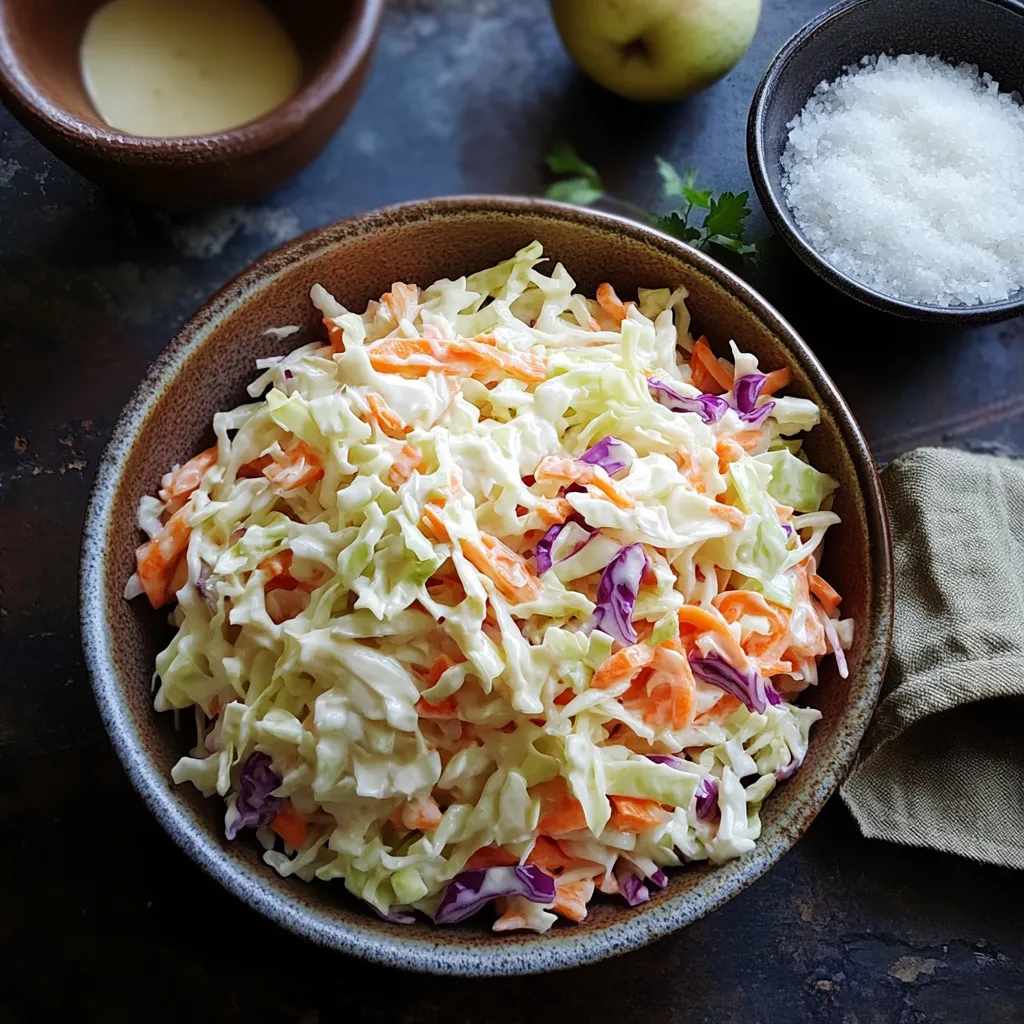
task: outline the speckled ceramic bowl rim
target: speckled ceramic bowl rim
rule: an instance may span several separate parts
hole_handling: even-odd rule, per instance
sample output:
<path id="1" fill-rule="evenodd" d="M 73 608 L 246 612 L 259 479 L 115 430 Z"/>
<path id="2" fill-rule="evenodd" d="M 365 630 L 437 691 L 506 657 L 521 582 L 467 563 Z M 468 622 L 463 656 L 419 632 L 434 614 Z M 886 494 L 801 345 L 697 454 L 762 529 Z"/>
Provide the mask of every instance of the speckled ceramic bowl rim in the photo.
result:
<path id="1" fill-rule="evenodd" d="M 292 98 L 259 118 L 225 131 L 198 136 L 154 137 L 136 136 L 84 120 L 53 101 L 25 71 L 20 56 L 11 45 L 8 33 L 0 30 L 0 83 L 37 118 L 65 137 L 118 155 L 121 159 L 132 158 L 149 163 L 186 156 L 193 162 L 219 160 L 228 152 L 234 157 L 258 151 L 291 135 L 347 84 L 372 49 L 386 0 L 357 0 L 356 9 L 346 22 L 339 38 L 347 37 L 350 43 L 342 50 L 337 44 L 318 74 L 304 84 Z"/>
<path id="2" fill-rule="evenodd" d="M 875 290 L 846 275 L 827 262 L 808 241 L 798 226 L 783 196 L 779 195 L 771 182 L 766 154 L 764 129 L 767 107 L 778 81 L 784 77 L 792 60 L 805 46 L 825 32 L 842 30 L 842 19 L 856 8 L 876 4 L 898 8 L 898 0 L 844 0 L 810 20 L 785 43 L 768 66 L 755 92 L 749 111 L 746 136 L 748 165 L 758 198 L 776 230 L 805 264 L 823 279 L 848 296 L 875 309 L 909 319 L 936 323 L 966 325 L 991 323 L 1010 319 L 1024 313 L 1024 292 L 1003 302 L 963 307 L 939 307 L 903 301 Z M 977 4 L 998 7 L 1024 17 L 1024 5 L 1016 0 L 976 0 Z"/>
<path id="3" fill-rule="evenodd" d="M 86 660 L 104 724 L 132 782 L 164 828 L 196 863 L 236 896 L 277 923 L 321 945 L 387 965 L 440 974 L 499 975 L 538 973 L 590 963 L 646 944 L 711 912 L 765 873 L 797 840 L 847 773 L 874 708 L 888 656 L 892 622 L 892 558 L 885 505 L 868 447 L 848 408 L 805 343 L 767 302 L 719 263 L 668 236 L 617 216 L 532 198 L 469 196 L 397 205 L 320 228 L 264 256 L 219 292 L 192 318 L 159 357 L 119 418 L 100 465 L 86 516 L 80 582 L 82 636 Z M 171 794 L 171 781 L 153 767 L 132 726 L 113 656 L 114 642 L 105 610 L 105 567 L 121 475 L 134 444 L 165 388 L 216 327 L 295 261 L 332 247 L 343 239 L 367 235 L 398 224 L 481 214 L 523 215 L 574 222 L 622 235 L 689 262 L 746 304 L 788 348 L 792 357 L 828 397 L 838 430 L 849 449 L 863 494 L 869 533 L 878 546 L 876 577 L 869 582 L 874 620 L 865 624 L 873 636 L 863 667 L 862 694 L 847 710 L 837 742 L 839 753 L 830 764 L 823 760 L 800 777 L 807 794 L 792 806 L 774 841 L 761 840 L 752 854 L 711 871 L 702 889 L 688 892 L 594 933 L 575 935 L 570 928 L 536 946 L 501 947 L 473 937 L 460 946 L 450 938 L 436 942 L 381 933 L 369 917 L 364 926 L 339 925 L 290 900 L 285 890 L 232 863 L 208 834 L 193 832 Z"/>

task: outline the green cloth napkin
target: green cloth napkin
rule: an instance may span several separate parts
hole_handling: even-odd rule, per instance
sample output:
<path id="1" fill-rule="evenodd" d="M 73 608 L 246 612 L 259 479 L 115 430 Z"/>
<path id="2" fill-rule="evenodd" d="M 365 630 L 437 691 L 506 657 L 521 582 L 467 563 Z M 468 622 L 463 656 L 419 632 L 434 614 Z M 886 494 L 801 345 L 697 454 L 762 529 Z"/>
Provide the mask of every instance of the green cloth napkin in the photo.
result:
<path id="1" fill-rule="evenodd" d="M 902 456 L 881 473 L 892 525 L 895 572 L 895 615 L 893 652 L 880 700 L 854 769 L 840 791 L 865 836 L 942 850 L 1001 865 L 1024 869 L 1024 461 L 927 447 Z"/>

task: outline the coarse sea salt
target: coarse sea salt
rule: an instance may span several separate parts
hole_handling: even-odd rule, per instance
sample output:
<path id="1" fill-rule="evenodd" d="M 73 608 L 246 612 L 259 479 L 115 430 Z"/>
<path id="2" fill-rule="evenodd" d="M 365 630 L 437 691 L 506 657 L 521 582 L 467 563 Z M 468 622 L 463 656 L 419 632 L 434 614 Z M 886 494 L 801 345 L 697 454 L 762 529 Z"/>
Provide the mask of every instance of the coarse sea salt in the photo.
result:
<path id="1" fill-rule="evenodd" d="M 937 57 L 914 55 L 865 57 L 832 82 L 821 82 L 801 113 L 787 126 L 790 130 L 782 161 L 784 195 L 808 243 L 835 269 L 879 292 L 912 303 L 949 307 L 1005 301 L 1024 287 L 1024 112 L 1019 95 L 999 91 L 998 83 L 972 65 L 951 66 Z"/>

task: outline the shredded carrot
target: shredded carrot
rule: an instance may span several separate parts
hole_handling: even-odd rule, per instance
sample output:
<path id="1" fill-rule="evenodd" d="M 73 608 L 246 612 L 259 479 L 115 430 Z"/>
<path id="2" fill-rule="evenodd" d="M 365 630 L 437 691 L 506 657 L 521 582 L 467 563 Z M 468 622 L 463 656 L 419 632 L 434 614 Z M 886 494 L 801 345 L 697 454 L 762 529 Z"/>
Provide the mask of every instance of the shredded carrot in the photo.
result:
<path id="1" fill-rule="evenodd" d="M 819 601 L 824 609 L 831 614 L 841 604 L 841 596 L 827 581 L 817 574 L 809 574 L 809 590 Z"/>
<path id="2" fill-rule="evenodd" d="M 189 496 L 200 486 L 203 476 L 207 470 L 217 463 L 218 455 L 218 446 L 214 446 L 195 456 L 171 474 L 160 491 L 160 497 L 168 506 L 167 511 L 172 514 L 183 505 Z"/>
<path id="3" fill-rule="evenodd" d="M 396 455 L 388 474 L 388 479 L 392 486 L 396 487 L 408 480 L 412 475 L 423 463 L 422 453 L 417 449 L 405 443 Z"/>
<path id="4" fill-rule="evenodd" d="M 745 525 L 746 519 L 741 510 L 729 505 L 718 503 L 712 503 L 709 508 L 709 512 L 714 516 L 722 520 L 737 529 L 741 529 Z"/>
<path id="5" fill-rule="evenodd" d="M 305 816 L 289 805 L 277 814 L 270 823 L 272 830 L 283 839 L 290 846 L 297 849 L 302 847 L 306 842 L 308 830 L 308 824 Z"/>
<path id="6" fill-rule="evenodd" d="M 735 695 L 723 693 L 711 707 L 694 719 L 694 725 L 700 725 L 722 721 L 727 718 L 743 704 Z"/>
<path id="7" fill-rule="evenodd" d="M 156 535 L 137 549 L 136 558 L 138 577 L 153 608 L 161 608 L 171 601 L 176 590 L 172 589 L 177 567 L 187 548 L 192 529 L 187 522 L 191 506 L 186 505 L 176 511 Z"/>
<path id="8" fill-rule="evenodd" d="M 695 343 L 692 351 L 690 364 L 694 383 L 701 391 L 708 392 L 714 390 L 725 393 L 733 388 L 733 374 L 724 367 L 714 355 L 707 341 L 706 337 L 702 336 Z M 717 388 L 709 385 L 713 383 Z"/>
<path id="9" fill-rule="evenodd" d="M 444 503 L 439 499 L 432 499 L 425 504 L 420 523 L 421 528 L 441 543 L 450 543 L 451 539 L 440 513 L 440 509 Z"/>
<path id="10" fill-rule="evenodd" d="M 768 665 L 762 665 L 759 669 L 763 677 L 771 677 L 777 675 L 783 675 L 793 673 L 793 666 L 791 662 L 785 661 L 776 661 Z"/>
<path id="11" fill-rule="evenodd" d="M 453 694 L 434 703 L 430 702 L 424 697 L 420 697 L 414 706 L 418 716 L 422 719 L 448 721 L 458 718 L 458 704 Z"/>
<path id="12" fill-rule="evenodd" d="M 703 494 L 707 493 L 707 484 L 702 469 L 689 451 L 684 447 L 680 447 L 674 455 L 674 459 L 692 487 L 698 493 Z"/>
<path id="13" fill-rule="evenodd" d="M 680 628 L 695 631 L 697 635 L 709 631 L 715 633 L 724 652 L 737 668 L 745 668 L 749 662 L 745 651 L 736 641 L 725 620 L 716 609 L 709 610 L 694 605 L 684 605 L 679 611 Z"/>
<path id="14" fill-rule="evenodd" d="M 582 879 L 569 883 L 556 882 L 556 897 L 552 908 L 557 914 L 578 923 L 587 917 L 587 904 L 594 894 L 595 882 L 591 879 Z"/>
<path id="15" fill-rule="evenodd" d="M 496 900 L 496 906 L 500 915 L 491 927 L 494 932 L 501 932 L 521 930 L 535 930 L 534 924 L 522 910 L 518 910 L 508 906 L 509 900 Z"/>
<path id="16" fill-rule="evenodd" d="M 554 877 L 559 876 L 570 870 L 585 869 L 592 870 L 595 875 L 603 870 L 601 865 L 566 854 L 556 841 L 545 835 L 540 835 L 536 840 L 532 850 L 525 862 L 539 867 L 546 873 Z"/>
<path id="17" fill-rule="evenodd" d="M 746 615 L 768 618 L 772 629 L 768 635 L 753 633 L 743 641 L 743 650 L 757 661 L 759 669 L 765 674 L 765 667 L 775 664 L 784 649 L 788 637 L 789 616 L 784 610 L 768 603 L 762 595 L 749 591 L 726 591 L 715 596 L 711 601 L 731 624 Z"/>
<path id="18" fill-rule="evenodd" d="M 595 672 L 590 684 L 592 688 L 606 689 L 618 683 L 634 678 L 639 671 L 654 660 L 654 650 L 644 642 L 623 648 L 610 656 Z"/>
<path id="19" fill-rule="evenodd" d="M 655 648 L 652 663 L 652 669 L 637 676 L 630 688 L 621 698 L 624 708 L 640 715 L 644 722 L 657 731 L 665 728 L 682 729 L 692 721 L 695 705 L 695 684 L 688 661 L 678 640 L 669 640 Z"/>
<path id="20" fill-rule="evenodd" d="M 310 484 L 322 478 L 324 474 L 324 470 L 320 454 L 309 445 L 299 439 L 295 439 L 285 452 L 287 461 L 281 463 L 272 462 L 263 469 L 263 476 L 287 492 Z"/>
<path id="21" fill-rule="evenodd" d="M 746 453 L 745 449 L 738 441 L 726 435 L 718 440 L 715 449 L 719 462 L 719 471 L 724 474 L 728 471 L 729 465 L 743 457 Z"/>
<path id="22" fill-rule="evenodd" d="M 386 435 L 401 441 L 412 428 L 403 421 L 399 415 L 392 410 L 381 396 L 371 392 L 365 396 L 370 409 L 371 414 Z"/>
<path id="23" fill-rule="evenodd" d="M 401 817 L 402 823 L 406 828 L 424 831 L 435 828 L 439 825 L 442 819 L 442 812 L 433 797 L 429 795 L 418 801 L 406 803 L 402 808 Z"/>
<path id="24" fill-rule="evenodd" d="M 268 579 L 272 579 L 278 576 L 289 573 L 293 560 L 293 552 L 289 549 L 285 549 L 267 558 L 260 562 L 257 568 L 267 573 Z"/>
<path id="25" fill-rule="evenodd" d="M 540 833 L 550 836 L 556 836 L 586 829 L 587 825 L 582 806 L 576 798 L 570 794 L 565 778 L 559 777 L 533 787 L 533 793 L 540 801 L 540 816 L 537 828 Z"/>
<path id="26" fill-rule="evenodd" d="M 760 392 L 760 396 L 770 396 L 790 383 L 791 375 L 789 369 L 783 368 L 768 373 Z"/>
<path id="27" fill-rule="evenodd" d="M 732 636 L 725 619 L 715 610 L 710 611 L 702 607 L 693 605 L 684 605 L 679 611 L 678 615 L 681 626 L 691 627 L 698 633 L 711 631 L 723 636 Z"/>
<path id="28" fill-rule="evenodd" d="M 519 864 L 519 858 L 500 847 L 492 845 L 478 849 L 466 861 L 465 870 L 479 869 L 500 866 L 513 866 Z"/>
<path id="29" fill-rule="evenodd" d="M 595 487 L 619 508 L 628 509 L 635 508 L 635 503 L 630 497 L 621 493 L 602 468 L 568 458 L 557 456 L 545 456 L 538 465 L 534 474 L 535 480 L 553 479 Z"/>
<path id="30" fill-rule="evenodd" d="M 396 281 L 390 291 L 381 296 L 381 302 L 391 313 L 396 323 L 400 323 L 404 319 L 412 321 L 415 317 L 418 306 L 418 287 Z"/>
<path id="31" fill-rule="evenodd" d="M 372 344 L 367 351 L 373 369 L 383 373 L 399 373 L 406 376 L 421 377 L 432 371 L 460 376 L 477 377 L 507 376 L 529 383 L 539 383 L 546 379 L 547 365 L 543 358 L 529 353 L 511 353 L 500 350 L 484 341 L 463 339 L 447 340 L 424 338 L 389 338 Z"/>
<path id="32" fill-rule="evenodd" d="M 513 551 L 497 538 L 482 532 L 478 541 L 461 540 L 460 544 L 464 555 L 479 571 L 490 578 L 501 593 L 511 601 L 518 603 L 537 599 L 541 592 L 541 584 L 522 557 Z"/>
<path id="33" fill-rule="evenodd" d="M 628 833 L 639 833 L 662 823 L 666 820 L 667 814 L 656 800 L 623 796 L 610 796 L 612 810 L 609 826 L 616 831 Z"/>
<path id="34" fill-rule="evenodd" d="M 573 508 L 567 499 L 559 497 L 550 499 L 538 498 L 534 510 L 544 526 L 551 526 L 562 523 L 573 513 Z"/>
<path id="35" fill-rule="evenodd" d="M 342 328 L 334 322 L 332 318 L 324 316 L 322 322 L 326 329 L 332 353 L 340 353 L 344 352 L 344 332 Z"/>
<path id="36" fill-rule="evenodd" d="M 620 325 L 627 315 L 627 306 L 620 300 L 611 284 L 604 282 L 599 285 L 596 292 L 596 300 L 603 311 L 616 325 Z"/>
<path id="37" fill-rule="evenodd" d="M 744 452 L 749 453 L 757 449 L 764 439 L 764 433 L 760 430 L 748 430 L 738 432 L 732 436 L 732 440 L 740 446 Z"/>

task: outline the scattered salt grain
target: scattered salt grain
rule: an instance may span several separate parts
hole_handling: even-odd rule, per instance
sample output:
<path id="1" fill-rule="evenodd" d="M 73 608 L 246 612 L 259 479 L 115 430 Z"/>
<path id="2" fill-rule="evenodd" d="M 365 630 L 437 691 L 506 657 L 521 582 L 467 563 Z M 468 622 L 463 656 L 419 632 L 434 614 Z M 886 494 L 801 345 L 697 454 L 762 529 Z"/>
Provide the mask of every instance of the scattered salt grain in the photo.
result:
<path id="1" fill-rule="evenodd" d="M 999 91 L 998 83 L 972 65 L 951 66 L 938 58 L 916 55 L 865 57 L 833 82 L 821 82 L 801 113 L 787 126 L 791 131 L 782 159 L 784 196 L 809 244 L 835 269 L 879 292 L 906 301 L 943 307 L 1005 301 L 1024 285 L 1024 112 L 1019 95 Z"/>

